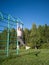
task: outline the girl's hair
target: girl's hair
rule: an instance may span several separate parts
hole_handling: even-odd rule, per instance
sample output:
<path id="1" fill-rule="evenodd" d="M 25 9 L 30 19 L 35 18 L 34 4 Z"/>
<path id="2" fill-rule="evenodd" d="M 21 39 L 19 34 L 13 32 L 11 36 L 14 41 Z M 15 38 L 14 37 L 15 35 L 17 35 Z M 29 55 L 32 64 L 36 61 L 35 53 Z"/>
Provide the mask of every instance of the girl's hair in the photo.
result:
<path id="1" fill-rule="evenodd" d="M 18 26 L 18 30 L 21 29 L 19 30 L 23 30 L 19 27 Z"/>

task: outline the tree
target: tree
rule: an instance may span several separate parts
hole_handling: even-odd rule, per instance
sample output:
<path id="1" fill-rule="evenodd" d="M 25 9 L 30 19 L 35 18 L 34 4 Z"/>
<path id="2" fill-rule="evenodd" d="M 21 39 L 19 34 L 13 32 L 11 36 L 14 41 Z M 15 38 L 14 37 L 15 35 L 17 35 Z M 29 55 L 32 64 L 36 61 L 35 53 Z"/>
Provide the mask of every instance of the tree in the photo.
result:
<path id="1" fill-rule="evenodd" d="M 10 31 L 10 40 L 9 38 L 10 43 L 9 43 L 11 48 L 15 48 L 17 40 L 17 36 L 16 31 L 13 27 Z"/>
<path id="2" fill-rule="evenodd" d="M 35 46 L 36 48 L 37 36 L 37 29 L 36 24 L 32 24 L 32 26 L 30 36 L 30 40 L 34 48 Z"/>
<path id="3" fill-rule="evenodd" d="M 26 28 L 25 27 L 24 32 L 25 43 L 29 43 L 29 36 L 30 34 L 28 29 Z"/>
<path id="4" fill-rule="evenodd" d="M 7 42 L 7 28 L 3 30 L 0 34 L 0 44 L 2 48 L 4 47 L 5 49 Z"/>
<path id="5" fill-rule="evenodd" d="M 49 29 L 46 23 L 44 26 L 44 30 L 45 36 L 44 34 L 45 40 L 44 39 L 45 43 L 47 43 L 49 38 Z"/>

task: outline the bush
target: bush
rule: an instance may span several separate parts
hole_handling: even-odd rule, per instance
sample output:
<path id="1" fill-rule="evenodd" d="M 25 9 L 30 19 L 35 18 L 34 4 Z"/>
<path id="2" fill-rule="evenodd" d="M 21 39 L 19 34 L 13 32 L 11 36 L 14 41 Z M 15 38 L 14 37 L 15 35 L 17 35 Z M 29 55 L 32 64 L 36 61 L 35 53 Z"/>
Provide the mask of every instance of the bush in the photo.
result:
<path id="1" fill-rule="evenodd" d="M 49 49 L 49 43 L 43 43 L 40 48 L 43 49 Z"/>

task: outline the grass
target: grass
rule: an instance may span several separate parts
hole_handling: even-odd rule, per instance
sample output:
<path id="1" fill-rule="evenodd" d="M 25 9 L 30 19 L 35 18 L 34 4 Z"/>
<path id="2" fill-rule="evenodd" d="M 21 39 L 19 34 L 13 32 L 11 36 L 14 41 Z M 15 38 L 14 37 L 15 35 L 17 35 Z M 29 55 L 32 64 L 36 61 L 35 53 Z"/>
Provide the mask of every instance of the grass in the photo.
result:
<path id="1" fill-rule="evenodd" d="M 16 55 L 15 51 L 11 50 L 13 51 L 10 51 L 10 52 L 9 55 L 10 53 L 9 57 L 0 57 L 0 65 L 49 65 L 49 50 L 47 49 L 43 49 L 37 50 L 32 49 L 28 50 L 21 50 L 19 51 L 19 55 Z M 36 54 L 37 54 L 37 55 L 36 56 Z"/>

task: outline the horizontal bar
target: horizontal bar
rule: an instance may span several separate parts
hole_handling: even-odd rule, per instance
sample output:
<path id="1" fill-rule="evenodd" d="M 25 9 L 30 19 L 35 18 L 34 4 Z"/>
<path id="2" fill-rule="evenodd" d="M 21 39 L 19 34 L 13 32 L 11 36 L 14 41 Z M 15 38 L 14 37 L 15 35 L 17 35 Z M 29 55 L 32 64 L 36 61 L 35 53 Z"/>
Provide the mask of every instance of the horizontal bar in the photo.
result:
<path id="1" fill-rule="evenodd" d="M 10 38 L 17 38 L 17 35 L 16 37 L 14 36 L 10 36 Z"/>
<path id="2" fill-rule="evenodd" d="M 0 25 L 0 27 L 4 27 L 9 28 L 6 26 Z"/>
<path id="3" fill-rule="evenodd" d="M 1 46 L 5 46 L 7 45 L 2 45 L 4 44 L 0 45 Z"/>
<path id="4" fill-rule="evenodd" d="M 2 30 L 0 30 L 0 31 L 4 31 Z"/>
<path id="5" fill-rule="evenodd" d="M 14 26 L 14 27 L 17 25 L 11 24 L 9 23 L 10 28 L 12 28 Z M 8 28 L 8 26 L 7 26 L 8 24 L 6 24 L 6 26 L 0 25 L 0 27 L 5 27 Z M 7 27 L 6 26 L 7 26 Z"/>
<path id="6" fill-rule="evenodd" d="M 3 19 L 5 19 L 13 22 L 22 24 L 23 26 L 23 23 L 22 22 L 18 22 L 16 19 L 15 21 L 5 18 Z"/>
<path id="7" fill-rule="evenodd" d="M 4 17 L 4 19 L 6 19 L 13 22 L 22 24 L 23 26 L 23 23 L 19 21 L 19 22 L 15 19 L 19 19 L 14 17 L 13 17 L 15 20 L 16 21 L 10 20 L 9 19 Z M 2 12 L 0 13 L 2 13 L 8 17 L 8 15 L 6 13 Z"/>
<path id="8" fill-rule="evenodd" d="M 0 22 L 4 23 L 8 24 L 8 22 L 3 21 L 3 22 L 1 20 Z M 16 26 L 16 25 L 9 23 L 10 26 L 11 25 Z"/>
<path id="9" fill-rule="evenodd" d="M 7 40 L 0 40 L 0 42 L 7 42 Z M 16 42 L 18 40 L 13 40 L 15 41 L 11 40 L 13 41 L 9 40 L 9 42 Z"/>
<path id="10" fill-rule="evenodd" d="M 9 23 L 4 21 L 2 22 L 1 20 L 0 22 L 8 24 Z"/>
<path id="11" fill-rule="evenodd" d="M 23 23 L 21 22 L 17 22 L 15 19 L 15 21 L 5 18 L 3 19 L 5 19 L 13 22 L 22 24 L 23 26 Z"/>
<path id="12" fill-rule="evenodd" d="M 0 50 L 0 52 L 5 52 L 7 50 Z"/>
<path id="13" fill-rule="evenodd" d="M 0 32 L 3 32 L 5 30 L 0 30 Z M 8 33 L 8 31 L 5 32 Z"/>
<path id="14" fill-rule="evenodd" d="M 9 23 L 10 27 L 11 25 L 16 26 L 16 25 Z"/>
<path id="15" fill-rule="evenodd" d="M 13 22 L 15 22 L 19 23 L 23 25 L 23 24 L 20 19 L 21 18 L 12 17 L 16 20 Z M 18 21 L 17 22 L 17 20 L 18 20 Z"/>
<path id="16" fill-rule="evenodd" d="M 14 29 L 14 32 L 13 31 L 12 34 L 16 33 L 14 34 L 18 33 L 16 32 L 17 30 Z M 11 30 L 14 28 L 9 27 L 11 28 L 9 31 L 10 33 L 11 31 Z M 6 31 L 7 30 L 6 32 L 8 32 L 8 27 L 7 29 L 5 29 Z M 1 28 L 0 31 L 3 31 L 4 31 L 4 30 L 3 28 L 3 30 Z"/>
<path id="17" fill-rule="evenodd" d="M 7 40 L 0 40 L 0 42 L 7 42 Z"/>

